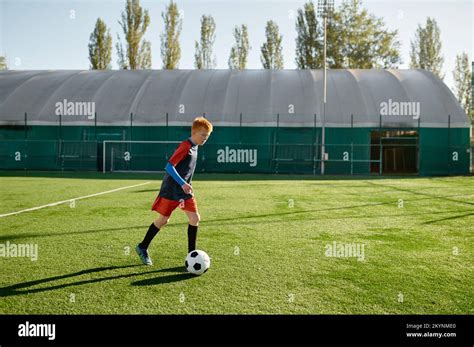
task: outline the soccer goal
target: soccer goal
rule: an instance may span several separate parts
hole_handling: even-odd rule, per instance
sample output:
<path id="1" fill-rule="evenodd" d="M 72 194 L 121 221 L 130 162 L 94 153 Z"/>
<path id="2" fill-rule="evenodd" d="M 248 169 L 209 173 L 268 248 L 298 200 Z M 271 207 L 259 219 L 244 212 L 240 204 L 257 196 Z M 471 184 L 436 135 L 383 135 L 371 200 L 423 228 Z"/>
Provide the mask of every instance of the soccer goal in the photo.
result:
<path id="1" fill-rule="evenodd" d="M 103 143 L 103 151 L 102 155 L 103 161 L 103 172 L 164 172 L 164 167 L 166 162 L 170 158 L 180 141 L 137 141 L 115 140 L 105 140 Z"/>

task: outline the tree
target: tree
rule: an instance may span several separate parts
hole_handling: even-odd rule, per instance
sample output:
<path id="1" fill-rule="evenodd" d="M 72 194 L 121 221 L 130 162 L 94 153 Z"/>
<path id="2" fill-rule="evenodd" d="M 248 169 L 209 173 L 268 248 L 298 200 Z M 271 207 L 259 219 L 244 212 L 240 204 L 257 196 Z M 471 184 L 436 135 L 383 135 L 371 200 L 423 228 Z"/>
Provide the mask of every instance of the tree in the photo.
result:
<path id="1" fill-rule="evenodd" d="M 399 49 L 401 45 L 397 39 L 398 34 L 398 30 L 390 31 L 386 28 L 383 19 L 369 13 L 367 9 L 363 8 L 360 0 L 350 0 L 342 3 L 335 18 L 334 16 L 336 33 L 339 37 L 338 43 L 340 51 L 334 59 L 342 68 L 358 68 L 362 69 L 381 68 L 396 68 L 401 61 Z M 343 60 L 342 64 L 338 62 L 339 58 Z"/>
<path id="2" fill-rule="evenodd" d="M 471 118 L 473 125 L 474 123 L 474 62 L 472 62 L 471 73 L 472 77 L 471 90 Z"/>
<path id="3" fill-rule="evenodd" d="M 456 95 L 460 103 L 465 111 L 467 115 L 470 115 L 471 109 L 472 88 L 471 81 L 472 83 L 471 77 L 472 78 L 471 68 L 469 60 L 468 54 L 464 52 L 456 56 L 455 67 L 453 74 L 455 90 Z"/>
<path id="4" fill-rule="evenodd" d="M 215 68 L 216 64 L 216 60 L 212 53 L 215 40 L 215 31 L 216 27 L 215 22 L 212 16 L 203 15 L 201 18 L 201 35 L 200 42 L 195 41 L 195 46 L 196 50 L 195 55 L 195 67 L 198 69 L 211 69 Z"/>
<path id="5" fill-rule="evenodd" d="M 283 69 L 283 65 L 282 46 L 282 37 L 279 32 L 279 28 L 277 24 L 271 20 L 266 23 L 266 42 L 262 45 L 261 50 L 261 61 L 264 69 Z"/>
<path id="6" fill-rule="evenodd" d="M 181 54 L 179 39 L 182 27 L 182 20 L 180 17 L 179 11 L 176 3 L 171 0 L 170 3 L 162 14 L 162 18 L 164 22 L 164 32 L 161 36 L 161 54 L 163 66 L 164 69 L 174 69 L 178 67 Z"/>
<path id="7" fill-rule="evenodd" d="M 6 58 L 4 56 L 0 56 L 0 70 L 8 70 L 7 64 L 6 62 Z"/>
<path id="8" fill-rule="evenodd" d="M 401 62 L 400 51 L 400 43 L 397 38 L 398 30 L 389 31 L 382 19 L 371 14 L 363 7 L 360 0 L 348 0 L 341 3 L 340 8 L 335 9 L 327 22 L 327 63 L 330 68 L 396 68 Z M 324 33 L 322 25 L 318 22 L 313 3 L 309 2 L 304 5 L 304 9 L 298 9 L 297 26 L 297 38 L 296 61 L 298 67 L 314 69 L 324 67 L 323 57 Z"/>
<path id="9" fill-rule="evenodd" d="M 104 21 L 103 22 L 99 17 L 96 22 L 95 29 L 90 35 L 89 50 L 89 58 L 91 66 L 91 69 L 98 70 L 105 70 L 111 68 L 112 50 L 112 37 Z"/>
<path id="10" fill-rule="evenodd" d="M 234 29 L 234 36 L 235 42 L 231 50 L 229 59 L 228 64 L 230 69 L 245 69 L 247 62 L 248 54 L 251 48 L 249 43 L 248 32 L 248 27 L 244 24 L 239 28 L 237 25 Z"/>
<path id="11" fill-rule="evenodd" d="M 338 11 L 334 11 L 331 17 L 327 22 L 327 61 L 328 67 L 336 69 L 338 68 L 341 69 L 347 67 L 348 58 L 343 56 L 344 52 L 348 52 L 350 49 L 344 49 L 345 45 L 344 40 L 348 35 L 344 33 L 345 29 L 341 22 L 341 15 Z M 321 48 L 320 61 L 321 68 L 324 66 L 323 61 L 323 48 Z M 321 39 L 320 37 L 321 47 L 322 47 L 324 43 L 324 35 L 321 30 Z"/>
<path id="12" fill-rule="evenodd" d="M 149 11 L 142 8 L 139 0 L 127 0 L 125 11 L 122 12 L 121 20 L 119 22 L 126 40 L 126 47 L 124 49 L 120 42 L 120 36 L 117 34 L 118 41 L 116 45 L 118 56 L 118 64 L 121 69 L 151 69 L 151 46 L 150 42 L 143 39 L 145 33 L 150 23 Z"/>
<path id="13" fill-rule="evenodd" d="M 435 19 L 428 17 L 424 28 L 419 23 L 414 40 L 411 41 L 410 56 L 410 68 L 421 68 L 430 71 L 441 79 L 444 79 L 444 74 L 442 73 L 442 69 L 444 61 L 442 54 L 442 44 L 440 36 L 440 30 Z"/>
<path id="14" fill-rule="evenodd" d="M 296 55 L 295 60 L 296 64 L 299 69 L 315 69 L 323 67 L 322 63 L 323 45 L 321 41 L 321 38 L 323 34 L 321 29 L 318 24 L 315 8 L 313 2 L 304 3 L 303 9 L 298 9 L 296 23 L 297 36 L 296 41 Z"/>

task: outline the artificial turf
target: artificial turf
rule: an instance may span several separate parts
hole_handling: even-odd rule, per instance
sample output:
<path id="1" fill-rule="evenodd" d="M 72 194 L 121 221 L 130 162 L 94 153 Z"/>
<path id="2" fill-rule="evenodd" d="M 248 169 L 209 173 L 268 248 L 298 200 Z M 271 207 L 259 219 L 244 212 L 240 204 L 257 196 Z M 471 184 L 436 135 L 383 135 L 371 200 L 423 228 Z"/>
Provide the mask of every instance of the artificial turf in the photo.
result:
<path id="1" fill-rule="evenodd" d="M 0 257 L 0 314 L 235 314 L 472 314 L 474 298 L 474 181 L 472 177 L 414 178 L 316 178 L 307 176 L 195 175 L 193 185 L 202 219 L 198 236 L 198 248 L 206 251 L 211 257 L 211 270 L 199 277 L 187 274 L 184 268 L 187 245 L 186 235 L 187 223 L 184 213 L 176 210 L 168 224 L 150 245 L 154 266 L 141 265 L 134 249 L 157 214 L 149 210 L 160 186 L 162 175 L 73 173 L 37 173 L 1 172 L 0 177 L 0 215 L 46 204 L 146 182 L 150 184 L 75 201 L 75 206 L 68 203 L 0 218 L 0 244 L 38 244 L 38 261 L 23 257 Z M 364 250 L 363 257 L 328 256 L 327 249 L 334 245 L 355 244 Z"/>

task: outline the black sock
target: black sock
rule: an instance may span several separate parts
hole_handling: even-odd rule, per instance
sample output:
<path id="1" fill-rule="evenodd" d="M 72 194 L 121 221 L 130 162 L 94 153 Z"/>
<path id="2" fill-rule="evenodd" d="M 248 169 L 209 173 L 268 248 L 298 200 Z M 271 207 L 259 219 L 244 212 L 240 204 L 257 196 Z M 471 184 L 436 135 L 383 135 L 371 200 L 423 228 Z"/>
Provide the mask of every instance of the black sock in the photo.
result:
<path id="1" fill-rule="evenodd" d="M 196 249 L 196 240 L 198 228 L 198 226 L 193 226 L 189 224 L 188 227 L 188 253 Z"/>
<path id="2" fill-rule="evenodd" d="M 149 228 L 143 240 L 139 245 L 139 247 L 143 249 L 147 249 L 149 246 L 152 240 L 156 235 L 159 231 L 159 229 L 152 223 Z"/>

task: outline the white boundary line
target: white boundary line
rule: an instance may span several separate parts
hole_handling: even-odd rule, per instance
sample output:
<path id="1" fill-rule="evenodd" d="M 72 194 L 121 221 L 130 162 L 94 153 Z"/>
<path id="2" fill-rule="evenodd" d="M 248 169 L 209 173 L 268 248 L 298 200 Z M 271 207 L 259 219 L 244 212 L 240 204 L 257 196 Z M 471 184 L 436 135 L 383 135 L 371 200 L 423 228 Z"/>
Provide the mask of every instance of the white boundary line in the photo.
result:
<path id="1" fill-rule="evenodd" d="M 43 208 L 50 207 L 74 201 L 88 198 L 106 194 L 115 192 L 126 189 L 132 188 L 149 184 L 150 182 L 146 182 L 140 184 L 128 186 L 102 192 L 92 194 L 75 198 L 73 198 L 66 200 L 56 202 L 40 206 L 26 209 L 18 211 L 0 215 L 0 219 L 1 218 L 26 212 L 38 210 Z"/>

